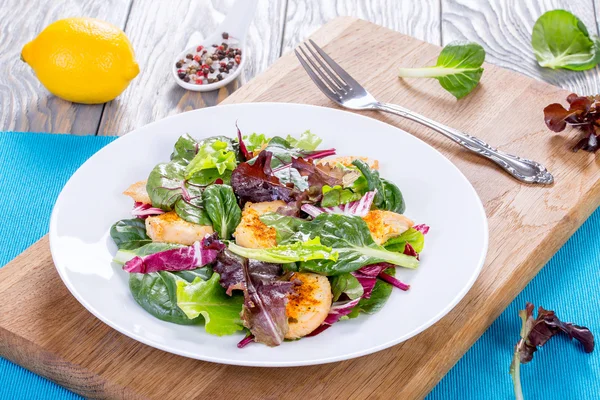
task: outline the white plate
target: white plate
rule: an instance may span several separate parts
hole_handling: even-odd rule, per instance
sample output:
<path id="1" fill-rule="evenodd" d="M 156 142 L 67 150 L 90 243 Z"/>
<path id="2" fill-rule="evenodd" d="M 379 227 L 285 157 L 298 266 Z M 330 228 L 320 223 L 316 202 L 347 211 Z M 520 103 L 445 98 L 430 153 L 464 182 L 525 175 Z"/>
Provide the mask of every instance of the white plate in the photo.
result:
<path id="1" fill-rule="evenodd" d="M 55 205 L 50 224 L 50 245 L 56 267 L 66 286 L 84 307 L 101 320 L 118 331 L 145 344 L 183 356 L 219 363 L 253 366 L 296 366 L 326 363 L 348 359 L 379 351 L 406 340 L 430 326 L 451 310 L 468 291 L 477 277 L 485 259 L 488 243 L 487 219 L 480 200 L 470 183 L 450 161 L 424 142 L 392 126 L 364 116 L 332 109 L 298 104 L 255 103 L 212 107 L 176 115 L 143 127 L 109 144 L 88 160 L 66 184 Z M 340 322 L 317 336 L 283 344 L 275 349 L 255 343 L 239 350 L 236 346 L 243 334 L 221 337 L 206 334 L 202 326 L 182 326 L 160 321 L 144 311 L 133 299 L 128 288 L 128 274 L 110 261 L 117 250 L 109 235 L 110 226 L 118 220 L 131 217 L 132 201 L 121 194 L 131 183 L 145 179 L 155 164 L 167 160 L 178 137 L 186 132 L 197 138 L 219 135 L 236 136 L 236 119 L 243 133 L 260 132 L 268 136 L 298 134 L 307 129 L 323 138 L 322 146 L 335 147 L 340 155 L 363 155 L 380 160 L 381 175 L 396 183 L 403 192 L 407 205 L 406 214 L 417 222 L 431 225 L 419 269 L 415 271 L 398 268 L 398 277 L 412 286 L 408 293 L 395 289 L 384 308 L 377 314 Z"/>

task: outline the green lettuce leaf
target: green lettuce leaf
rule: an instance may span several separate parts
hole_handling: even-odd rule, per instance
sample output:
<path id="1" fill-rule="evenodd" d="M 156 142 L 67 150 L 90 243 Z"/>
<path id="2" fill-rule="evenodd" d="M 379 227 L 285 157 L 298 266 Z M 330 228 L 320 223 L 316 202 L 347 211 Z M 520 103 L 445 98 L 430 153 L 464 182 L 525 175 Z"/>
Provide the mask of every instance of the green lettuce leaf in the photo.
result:
<path id="1" fill-rule="evenodd" d="M 333 187 L 327 186 L 329 185 L 324 185 L 322 189 L 323 196 L 321 202 L 321 207 L 334 207 L 339 205 L 346 204 L 350 202 L 358 200 L 362 197 L 362 193 L 356 193 L 349 189 L 344 189 L 341 185 L 337 185 Z"/>
<path id="2" fill-rule="evenodd" d="M 222 184 L 215 184 L 207 187 L 204 191 L 202 198 L 204 203 L 204 207 L 212 223 L 214 230 L 219 234 L 219 238 L 223 240 L 229 239 L 239 223 L 241 219 L 241 211 L 234 193 L 230 186 Z"/>
<path id="3" fill-rule="evenodd" d="M 254 152 L 261 149 L 265 145 L 271 140 L 263 134 L 252 133 L 252 134 L 243 137 L 244 144 L 249 152 Z"/>
<path id="4" fill-rule="evenodd" d="M 243 297 L 237 295 L 231 296 L 227 295 L 225 290 L 219 283 L 220 275 L 214 272 L 212 276 L 207 282 L 198 277 L 190 283 L 182 279 L 177 281 L 177 289 L 176 293 L 177 301 L 177 305 L 185 314 L 190 320 L 202 315 L 205 322 L 205 329 L 207 333 L 220 336 L 232 334 L 244 328 L 240 316 L 242 309 Z"/>
<path id="5" fill-rule="evenodd" d="M 363 287 L 356 277 L 349 273 L 345 273 L 331 278 L 331 285 L 333 297 L 334 302 L 340 298 L 341 294 L 345 293 L 350 300 L 354 300 L 363 296 L 364 291 Z"/>
<path id="6" fill-rule="evenodd" d="M 298 139 L 295 138 L 290 135 L 286 136 L 286 141 L 293 147 L 299 149 L 310 151 L 314 151 L 319 145 L 323 140 L 309 130 L 304 131 Z"/>
<path id="7" fill-rule="evenodd" d="M 338 257 L 338 253 L 334 251 L 329 247 L 322 245 L 319 238 L 317 237 L 303 242 L 299 241 L 292 244 L 279 245 L 275 247 L 263 249 L 254 249 L 242 247 L 230 242 L 228 247 L 230 251 L 238 255 L 251 259 L 265 262 L 281 264 L 320 259 L 336 261 Z"/>
<path id="8" fill-rule="evenodd" d="M 146 274 L 141 274 L 135 273 L 129 274 L 129 286 L 133 297 L 137 303 L 149 313 L 155 317 L 164 321 L 185 325 L 199 324 L 204 320 L 200 316 L 190 319 L 177 305 L 177 282 L 180 280 L 191 282 L 197 278 L 204 280 L 208 280 L 213 271 L 209 268 L 201 268 L 196 270 L 177 272 L 170 272 L 164 271 Z"/>
<path id="9" fill-rule="evenodd" d="M 325 275 L 332 276 L 354 271 L 364 266 L 382 262 L 388 262 L 392 264 L 408 268 L 417 268 L 419 263 L 415 257 L 389 251 L 378 245 L 374 242 L 367 225 L 360 217 L 337 214 L 322 213 L 313 220 L 303 223 L 296 234 L 287 241 L 307 237 L 313 238 L 318 236 L 324 245 L 332 248 L 339 253 L 338 261 L 324 260 L 309 260 L 300 264 L 300 270 L 309 271 Z"/>
<path id="10" fill-rule="evenodd" d="M 409 243 L 417 253 L 422 252 L 424 245 L 424 237 L 423 233 L 413 228 L 409 229 L 400 235 L 396 237 L 390 238 L 387 242 L 383 244 L 383 247 L 390 251 L 402 253 L 404 252 L 406 243 Z"/>
<path id="11" fill-rule="evenodd" d="M 209 140 L 207 139 L 200 144 L 197 155 L 189 162 L 186 168 L 186 178 L 189 179 L 198 173 L 204 170 L 215 169 L 221 174 L 224 174 L 226 170 L 232 171 L 237 165 L 237 160 L 235 151 L 231 143 L 229 142 L 218 140 Z"/>

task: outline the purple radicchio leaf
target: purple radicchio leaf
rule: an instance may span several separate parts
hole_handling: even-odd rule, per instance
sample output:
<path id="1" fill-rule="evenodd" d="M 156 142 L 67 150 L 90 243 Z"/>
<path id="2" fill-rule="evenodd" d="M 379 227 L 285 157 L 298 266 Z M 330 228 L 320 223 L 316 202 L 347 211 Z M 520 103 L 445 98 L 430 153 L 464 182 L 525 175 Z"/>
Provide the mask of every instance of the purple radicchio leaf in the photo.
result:
<path id="1" fill-rule="evenodd" d="M 248 335 L 237 344 L 237 347 L 241 349 L 242 348 L 255 341 L 254 334 L 253 336 L 250 332 Z"/>
<path id="2" fill-rule="evenodd" d="M 240 163 L 232 173 L 231 180 L 231 185 L 235 193 L 242 201 L 260 202 L 278 200 L 282 200 L 286 202 L 294 201 L 302 193 L 292 186 L 283 185 L 277 177 L 272 173 L 271 164 L 272 153 L 266 151 L 262 151 L 251 166 L 248 162 Z"/>
<path id="3" fill-rule="evenodd" d="M 212 248 L 205 248 L 203 239 L 203 244 L 196 242 L 191 246 L 167 250 L 141 257 L 137 256 L 127 262 L 123 267 L 124 270 L 131 273 L 149 273 L 161 271 L 175 271 L 190 270 L 205 266 L 213 262 L 221 251 L 215 249 L 216 243 L 211 244 Z"/>
<path id="4" fill-rule="evenodd" d="M 248 260 L 244 260 L 243 266 L 245 283 L 244 304 L 242 310 L 242 319 L 245 327 L 249 329 L 254 336 L 254 341 L 265 344 L 269 346 L 277 346 L 281 344 L 289 328 L 286 310 L 287 300 L 287 296 L 293 288 L 294 283 L 288 281 L 268 279 L 264 279 L 259 275 L 251 274 Z"/>
<path id="5" fill-rule="evenodd" d="M 159 215 L 164 213 L 165 211 L 159 208 L 154 207 L 150 204 L 139 202 L 135 202 L 134 207 L 131 212 L 133 216 L 141 219 L 145 219 L 149 216 Z"/>
<path id="6" fill-rule="evenodd" d="M 367 215 L 370 210 L 377 191 L 376 189 L 375 191 L 368 192 L 360 199 L 349 203 L 332 207 L 319 207 L 309 204 L 305 204 L 300 208 L 306 213 L 314 218 L 323 213 L 340 214 L 363 217 Z"/>
<path id="7" fill-rule="evenodd" d="M 327 316 L 323 323 L 317 328 L 306 336 L 315 336 L 327 329 L 333 324 L 339 321 L 342 317 L 347 315 L 351 313 L 353 309 L 357 306 L 361 298 L 362 297 L 352 300 L 337 302 L 333 303 Z"/>
<path id="8" fill-rule="evenodd" d="M 413 226 L 413 230 L 414 229 L 421 232 L 424 236 L 425 235 L 429 232 L 430 228 L 428 225 L 424 224 L 421 224 Z"/>

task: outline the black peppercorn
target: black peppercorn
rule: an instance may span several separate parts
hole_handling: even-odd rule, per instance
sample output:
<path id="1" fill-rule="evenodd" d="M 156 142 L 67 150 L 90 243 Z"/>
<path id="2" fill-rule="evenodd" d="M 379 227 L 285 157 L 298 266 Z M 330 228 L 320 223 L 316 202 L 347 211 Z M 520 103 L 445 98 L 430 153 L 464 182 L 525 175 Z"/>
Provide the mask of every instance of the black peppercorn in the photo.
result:
<path id="1" fill-rule="evenodd" d="M 209 70 L 210 73 L 214 73 L 215 71 L 216 70 L 212 67 L 210 67 Z"/>
<path id="2" fill-rule="evenodd" d="M 223 76 L 220 74 L 217 75 L 217 80 L 219 81 L 223 80 Z"/>
<path id="3" fill-rule="evenodd" d="M 193 55 L 192 54 L 188 54 L 187 53 L 186 58 L 192 60 L 193 59 Z"/>
<path id="4" fill-rule="evenodd" d="M 229 38 L 229 34 L 227 32 L 223 32 L 222 35 L 223 39 L 227 39 Z"/>
<path id="5" fill-rule="evenodd" d="M 177 74 L 180 79 L 184 79 L 187 75 L 186 73 L 182 72 Z"/>
<path id="6" fill-rule="evenodd" d="M 184 82 L 189 82 L 190 80 L 191 79 L 187 76 L 186 76 L 183 78 Z"/>
<path id="7" fill-rule="evenodd" d="M 181 68 L 182 67 L 182 63 L 178 62 L 176 64 L 176 68 Z"/>

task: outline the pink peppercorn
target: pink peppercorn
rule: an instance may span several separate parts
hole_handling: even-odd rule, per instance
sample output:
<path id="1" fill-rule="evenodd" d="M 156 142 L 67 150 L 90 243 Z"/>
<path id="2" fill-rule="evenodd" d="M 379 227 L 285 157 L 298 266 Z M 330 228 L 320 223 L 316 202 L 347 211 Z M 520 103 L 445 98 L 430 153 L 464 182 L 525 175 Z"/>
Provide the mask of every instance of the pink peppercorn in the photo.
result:
<path id="1" fill-rule="evenodd" d="M 203 46 L 201 45 L 199 46 L 198 46 L 196 51 L 199 52 L 203 50 Z"/>

